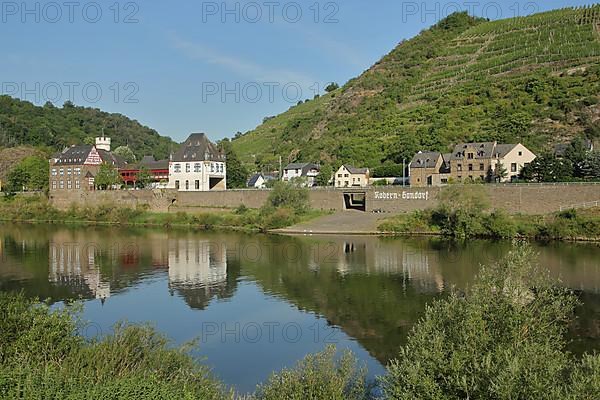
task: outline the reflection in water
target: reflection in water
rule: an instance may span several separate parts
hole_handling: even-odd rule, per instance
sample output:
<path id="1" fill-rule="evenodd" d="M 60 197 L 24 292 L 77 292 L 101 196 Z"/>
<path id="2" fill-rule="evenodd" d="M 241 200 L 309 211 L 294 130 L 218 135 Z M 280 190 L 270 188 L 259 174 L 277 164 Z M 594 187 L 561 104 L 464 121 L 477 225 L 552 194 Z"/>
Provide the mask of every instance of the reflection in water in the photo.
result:
<path id="1" fill-rule="evenodd" d="M 199 334 L 189 321 L 205 321 L 218 306 L 219 318 L 234 324 L 241 303 L 260 315 L 267 305 L 278 304 L 277 315 L 261 315 L 262 321 L 299 321 L 308 318 L 324 318 L 327 323 L 325 329 L 340 329 L 350 338 L 337 344 L 349 346 L 353 340 L 383 365 L 394 356 L 412 327 L 422 315 L 427 303 L 446 295 L 450 288 L 464 289 L 473 281 L 479 266 L 497 260 L 510 249 L 511 244 L 480 241 L 459 245 L 435 239 L 401 239 L 366 237 L 288 237 L 234 234 L 169 232 L 107 228 L 76 229 L 60 227 L 0 226 L 0 290 L 22 290 L 28 295 L 58 301 L 82 298 L 118 306 L 114 308 L 106 305 L 98 313 L 115 313 L 115 318 L 142 316 L 149 306 L 157 308 L 173 299 L 172 310 L 156 310 L 156 321 L 167 321 L 157 326 L 175 337 L 195 336 Z M 565 285 L 578 291 L 584 304 L 578 311 L 578 318 L 572 329 L 574 351 L 600 349 L 600 250 L 596 244 L 560 244 L 538 245 L 539 262 Z M 280 358 L 264 364 L 261 371 L 256 371 L 258 381 L 272 370 L 281 368 L 290 344 L 279 346 Z M 219 362 L 225 363 L 231 346 L 224 343 L 215 351 L 223 357 L 209 360 L 219 370 Z M 91 318 L 113 319 L 101 314 L 89 314 Z M 160 299 L 153 306 L 148 304 L 148 296 Z M 314 344 L 306 347 L 306 352 L 315 351 Z M 247 343 L 248 349 L 257 344 Z"/>

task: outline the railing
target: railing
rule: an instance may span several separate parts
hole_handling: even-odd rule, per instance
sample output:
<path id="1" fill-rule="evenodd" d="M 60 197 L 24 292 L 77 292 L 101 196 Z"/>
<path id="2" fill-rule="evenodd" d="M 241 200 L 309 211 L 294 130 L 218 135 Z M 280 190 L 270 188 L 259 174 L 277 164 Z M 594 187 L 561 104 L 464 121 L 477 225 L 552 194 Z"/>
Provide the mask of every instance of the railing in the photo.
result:
<path id="1" fill-rule="evenodd" d="M 566 206 L 561 206 L 560 209 L 561 212 L 565 210 L 574 209 L 583 209 L 588 208 L 599 207 L 600 205 L 600 199 L 599 201 L 595 201 L 577 204 Z"/>

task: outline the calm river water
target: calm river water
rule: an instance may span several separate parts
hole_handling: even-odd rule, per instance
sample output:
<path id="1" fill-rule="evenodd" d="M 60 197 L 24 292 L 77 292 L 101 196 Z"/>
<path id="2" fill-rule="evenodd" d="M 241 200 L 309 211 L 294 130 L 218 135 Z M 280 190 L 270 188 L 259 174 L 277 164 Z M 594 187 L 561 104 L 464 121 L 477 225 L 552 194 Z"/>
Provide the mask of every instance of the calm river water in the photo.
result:
<path id="1" fill-rule="evenodd" d="M 22 290 L 28 295 L 48 299 L 58 304 L 67 299 L 82 299 L 84 303 L 85 335 L 94 336 L 109 332 L 116 321 L 149 322 L 178 344 L 198 339 L 198 353 L 221 379 L 241 391 L 252 391 L 257 383 L 266 379 L 272 371 L 293 365 L 306 354 L 320 350 L 329 343 L 352 350 L 368 368 L 372 376 L 381 374 L 387 361 L 392 357 L 424 310 L 425 304 L 448 293 L 451 287 L 464 288 L 473 280 L 480 264 L 491 263 L 510 249 L 511 243 L 477 241 L 459 245 L 436 239 L 401 239 L 366 237 L 289 237 L 227 233 L 187 232 L 97 227 L 79 228 L 52 226 L 0 225 L 0 290 Z M 571 333 L 573 351 L 600 350 L 600 245 L 553 243 L 535 245 L 540 255 L 538 260 L 567 286 L 578 291 L 583 302 Z"/>

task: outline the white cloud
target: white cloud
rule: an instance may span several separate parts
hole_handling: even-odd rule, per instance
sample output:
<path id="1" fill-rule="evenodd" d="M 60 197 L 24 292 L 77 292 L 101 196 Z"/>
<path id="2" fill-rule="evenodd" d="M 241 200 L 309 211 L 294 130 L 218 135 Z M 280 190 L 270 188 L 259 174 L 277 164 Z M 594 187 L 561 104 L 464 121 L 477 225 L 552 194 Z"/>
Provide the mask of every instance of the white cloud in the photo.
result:
<path id="1" fill-rule="evenodd" d="M 303 87 L 309 87 L 317 81 L 310 77 L 292 70 L 272 68 L 247 60 L 220 52 L 203 44 L 185 40 L 174 34 L 169 34 L 173 47 L 181 52 L 189 58 L 225 68 L 234 73 L 257 82 L 276 82 L 282 85 L 289 83 L 296 83 Z"/>

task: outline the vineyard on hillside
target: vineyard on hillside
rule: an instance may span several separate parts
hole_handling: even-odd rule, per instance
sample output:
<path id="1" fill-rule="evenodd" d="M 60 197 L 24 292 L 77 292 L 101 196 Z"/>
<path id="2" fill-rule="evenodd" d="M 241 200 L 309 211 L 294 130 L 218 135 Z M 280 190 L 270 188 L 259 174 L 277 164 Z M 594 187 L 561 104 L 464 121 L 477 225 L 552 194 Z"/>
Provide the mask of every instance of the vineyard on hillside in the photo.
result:
<path id="1" fill-rule="evenodd" d="M 522 142 L 537 152 L 550 148 L 553 144 L 568 141 L 577 135 L 596 140 L 600 134 L 600 5 L 579 8 L 569 8 L 523 17 L 494 21 L 471 17 L 464 13 L 453 14 L 412 39 L 404 41 L 367 71 L 334 92 L 294 107 L 235 140 L 233 146 L 247 164 L 254 163 L 257 168 L 274 165 L 280 155 L 284 161 L 310 161 L 336 165 L 343 162 L 372 167 L 391 162 L 400 163 L 420 149 L 446 151 L 454 142 L 470 140 L 496 140 L 504 142 Z"/>

